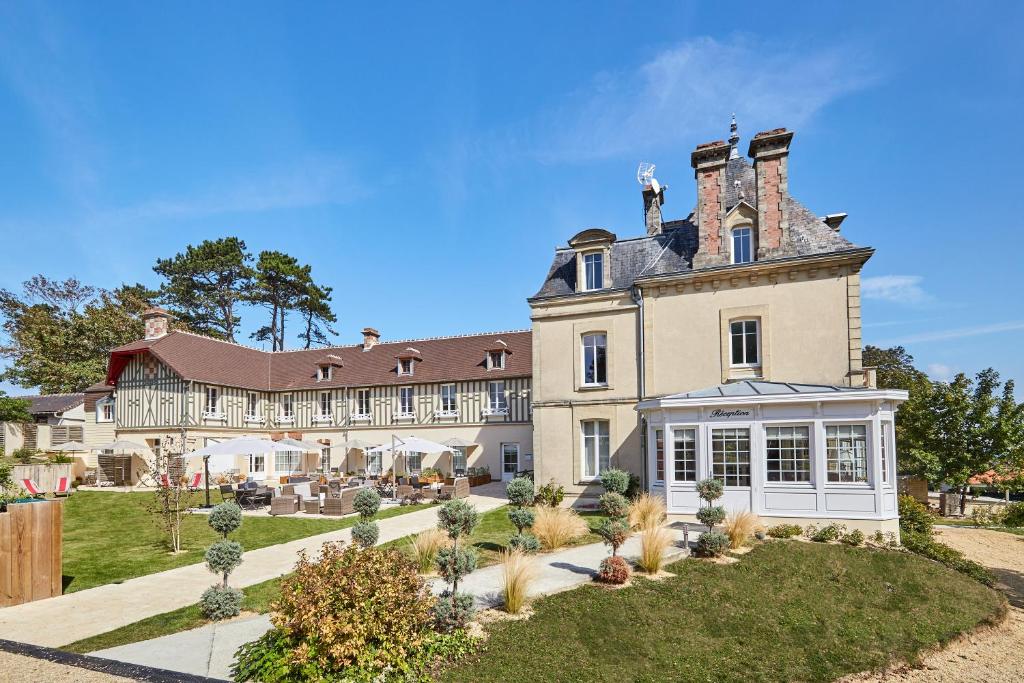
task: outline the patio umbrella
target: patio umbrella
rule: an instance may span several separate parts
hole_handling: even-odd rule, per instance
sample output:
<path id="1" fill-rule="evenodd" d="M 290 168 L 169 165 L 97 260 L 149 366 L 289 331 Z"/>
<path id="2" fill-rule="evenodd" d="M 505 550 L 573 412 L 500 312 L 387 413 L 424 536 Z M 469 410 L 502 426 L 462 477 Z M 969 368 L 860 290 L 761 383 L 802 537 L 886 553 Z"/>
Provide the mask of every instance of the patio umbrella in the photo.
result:
<path id="1" fill-rule="evenodd" d="M 392 454 L 393 458 L 393 463 L 397 464 L 397 455 L 401 454 L 407 457 L 409 453 L 426 453 L 431 454 L 447 452 L 451 452 L 451 447 L 449 446 L 418 437 L 412 436 L 402 438 L 392 434 L 392 444 L 389 446 L 381 446 L 371 450 L 383 453 L 388 452 Z"/>
<path id="2" fill-rule="evenodd" d="M 314 453 L 320 454 L 325 445 L 317 443 L 310 442 L 289 438 L 285 438 L 277 441 L 277 443 L 290 446 L 293 451 L 297 450 L 302 452 L 303 454 Z M 304 467 L 308 465 L 303 457 Z"/>
<path id="3" fill-rule="evenodd" d="M 237 438 L 210 444 L 187 455 L 204 458 L 206 507 L 210 506 L 209 474 L 210 468 L 210 459 L 214 457 L 219 458 L 215 462 L 218 466 L 222 465 L 221 457 L 232 457 L 242 455 L 256 455 L 273 452 L 288 452 L 296 450 L 294 446 L 284 445 L 274 441 L 252 437 L 237 437 Z"/>
<path id="4" fill-rule="evenodd" d="M 119 439 L 107 444 L 97 446 L 92 450 L 103 451 L 110 450 L 117 454 L 122 454 L 146 456 L 154 456 L 153 452 L 148 446 L 127 440 Z"/>
<path id="5" fill-rule="evenodd" d="M 353 450 L 360 450 L 365 452 L 375 448 L 379 445 L 357 438 L 353 438 L 339 444 L 345 448 L 345 468 L 347 471 L 348 459 L 348 451 Z"/>
<path id="6" fill-rule="evenodd" d="M 69 441 L 51 447 L 51 450 L 62 452 L 76 452 L 89 450 L 87 446 L 83 443 L 78 441 Z"/>
<path id="7" fill-rule="evenodd" d="M 480 445 L 474 442 L 458 437 L 453 437 L 441 442 L 444 444 L 456 448 L 467 448 Z M 451 457 L 452 460 L 451 465 L 452 475 L 455 476 L 454 452 L 453 450 Z M 467 465 L 468 463 L 468 455 L 467 457 Z"/>

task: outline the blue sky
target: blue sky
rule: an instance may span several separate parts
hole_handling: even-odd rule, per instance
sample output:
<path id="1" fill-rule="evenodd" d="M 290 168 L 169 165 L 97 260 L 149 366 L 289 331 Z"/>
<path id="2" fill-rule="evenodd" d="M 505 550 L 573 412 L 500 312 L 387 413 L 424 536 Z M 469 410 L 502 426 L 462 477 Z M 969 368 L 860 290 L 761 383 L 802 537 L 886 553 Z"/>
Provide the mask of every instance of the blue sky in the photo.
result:
<path id="1" fill-rule="evenodd" d="M 849 212 L 843 234 L 878 250 L 863 273 L 866 342 L 903 345 L 938 379 L 992 365 L 1008 377 L 1024 380 L 1024 306 L 1021 302 L 1022 207 L 1019 118 L 1024 105 L 1023 5 L 1012 3 L 815 3 L 781 6 L 762 3 L 376 3 L 279 3 L 0 3 L 0 287 L 13 288 L 36 272 L 109 287 L 136 281 L 157 285 L 152 263 L 206 238 L 238 234 L 255 251 L 279 248 L 312 265 L 315 276 L 334 287 L 342 343 L 357 342 L 362 326 L 375 325 L 389 339 L 529 327 L 528 297 L 541 285 L 554 247 L 585 226 L 604 226 L 625 237 L 643 231 L 636 164 L 651 160 L 667 189 L 666 216 L 685 217 L 696 196 L 688 155 L 697 143 L 726 137 L 730 112 L 736 112 L 744 141 L 756 131 L 783 125 L 796 131 L 790 159 L 790 191 L 817 213 Z M 261 310 L 245 317 L 249 331 L 263 322 Z"/>

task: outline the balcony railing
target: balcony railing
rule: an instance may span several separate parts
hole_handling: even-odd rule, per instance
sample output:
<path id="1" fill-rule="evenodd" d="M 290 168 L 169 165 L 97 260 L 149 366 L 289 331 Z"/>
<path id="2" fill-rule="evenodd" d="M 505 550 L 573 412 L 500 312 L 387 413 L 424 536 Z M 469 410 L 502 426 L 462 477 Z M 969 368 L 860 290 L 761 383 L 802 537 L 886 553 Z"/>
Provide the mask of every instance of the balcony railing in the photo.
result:
<path id="1" fill-rule="evenodd" d="M 437 418 L 458 418 L 460 414 L 458 409 L 438 409 L 434 411 L 434 416 Z"/>
<path id="2" fill-rule="evenodd" d="M 506 416 L 509 414 L 509 410 L 507 406 L 505 407 L 490 407 L 482 409 L 482 414 L 484 417 L 497 416 Z"/>
<path id="3" fill-rule="evenodd" d="M 278 424 L 295 424 L 295 414 L 287 415 L 282 415 L 284 414 L 278 416 L 276 420 Z"/>
<path id="4" fill-rule="evenodd" d="M 248 414 L 244 416 L 244 422 L 248 424 L 264 424 L 264 419 L 261 415 L 253 414 Z"/>
<path id="5" fill-rule="evenodd" d="M 367 422 L 372 420 L 372 413 L 360 413 L 356 412 L 351 414 L 350 419 L 352 421 L 367 421 Z"/>
<path id="6" fill-rule="evenodd" d="M 215 410 L 204 410 L 202 414 L 203 419 L 210 420 L 226 420 L 226 415 L 222 412 Z"/>
<path id="7" fill-rule="evenodd" d="M 398 420 L 409 419 L 415 419 L 416 417 L 415 412 L 403 411 L 395 413 L 394 418 Z"/>
<path id="8" fill-rule="evenodd" d="M 314 424 L 329 424 L 333 423 L 333 415 L 315 415 L 312 420 Z"/>

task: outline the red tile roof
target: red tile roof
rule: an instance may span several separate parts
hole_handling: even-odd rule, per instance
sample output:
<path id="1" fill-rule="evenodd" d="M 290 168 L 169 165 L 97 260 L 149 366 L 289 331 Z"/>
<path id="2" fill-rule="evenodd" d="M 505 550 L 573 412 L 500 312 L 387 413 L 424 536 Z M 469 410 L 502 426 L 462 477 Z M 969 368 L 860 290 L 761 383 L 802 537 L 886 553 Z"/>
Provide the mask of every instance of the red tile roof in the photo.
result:
<path id="1" fill-rule="evenodd" d="M 366 351 L 359 345 L 293 351 L 269 352 L 186 332 L 173 331 L 158 339 L 137 341 L 112 350 L 108 383 L 113 383 L 124 367 L 127 357 L 148 351 L 184 379 L 256 390 L 281 390 L 479 380 L 529 376 L 532 371 L 531 331 L 516 331 L 379 343 Z M 487 349 L 493 349 L 500 341 L 505 342 L 509 351 L 504 369 L 488 370 L 485 361 Z M 419 352 L 412 376 L 397 376 L 397 357 L 412 345 Z M 317 369 L 322 363 L 335 365 L 331 380 L 317 382 Z"/>

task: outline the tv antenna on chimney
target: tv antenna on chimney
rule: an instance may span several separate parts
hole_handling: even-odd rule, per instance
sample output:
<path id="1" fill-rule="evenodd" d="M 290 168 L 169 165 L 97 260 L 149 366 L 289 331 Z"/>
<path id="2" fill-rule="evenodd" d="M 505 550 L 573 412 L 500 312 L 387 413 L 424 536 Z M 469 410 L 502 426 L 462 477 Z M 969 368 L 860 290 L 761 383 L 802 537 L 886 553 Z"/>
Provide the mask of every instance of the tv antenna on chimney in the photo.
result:
<path id="1" fill-rule="evenodd" d="M 660 185 L 654 176 L 655 165 L 648 162 L 641 162 L 638 167 L 636 176 L 638 183 L 645 187 L 650 185 L 656 194 L 661 191 Z"/>

